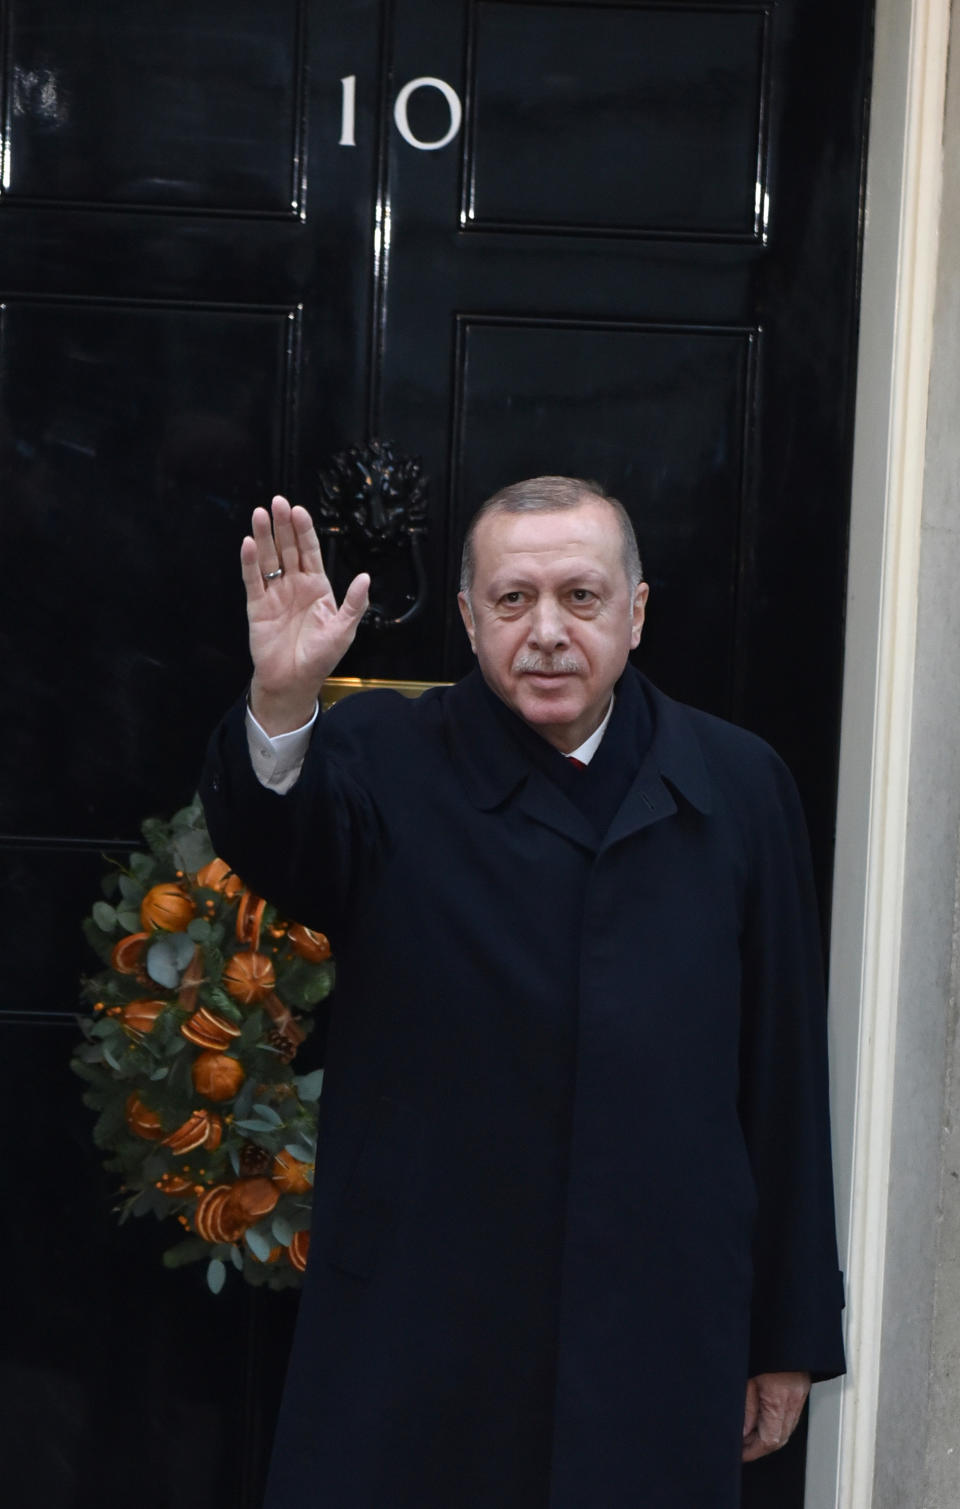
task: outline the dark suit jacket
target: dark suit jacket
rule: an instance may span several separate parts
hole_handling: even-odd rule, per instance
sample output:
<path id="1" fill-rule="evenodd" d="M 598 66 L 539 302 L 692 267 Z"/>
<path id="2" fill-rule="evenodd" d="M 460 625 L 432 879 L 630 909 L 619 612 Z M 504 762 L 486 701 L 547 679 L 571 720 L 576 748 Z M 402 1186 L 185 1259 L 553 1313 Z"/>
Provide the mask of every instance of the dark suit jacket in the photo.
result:
<path id="1" fill-rule="evenodd" d="M 673 702 L 628 669 L 610 730 L 633 747 L 633 766 L 616 778 L 582 799 L 497 711 L 478 675 L 412 702 L 390 692 L 353 697 L 322 718 L 295 789 L 281 798 L 259 787 L 248 762 L 242 706 L 232 711 L 212 741 L 203 790 L 214 845 L 253 889 L 333 939 L 339 972 L 322 1101 L 312 1245 L 268 1493 L 269 1509 L 714 1509 L 737 1505 L 744 1387 L 749 1373 L 805 1368 L 824 1376 L 843 1370 L 829 1149 L 821 957 L 802 817 L 791 778 L 768 746 L 742 730 Z"/>

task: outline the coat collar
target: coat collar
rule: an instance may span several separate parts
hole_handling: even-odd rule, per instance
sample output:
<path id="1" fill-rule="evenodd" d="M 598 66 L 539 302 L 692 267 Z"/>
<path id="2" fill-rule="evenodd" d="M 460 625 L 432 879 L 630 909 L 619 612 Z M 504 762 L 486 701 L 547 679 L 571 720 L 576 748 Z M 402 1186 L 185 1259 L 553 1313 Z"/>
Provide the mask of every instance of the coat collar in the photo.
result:
<path id="1" fill-rule="evenodd" d="M 523 787 L 519 805 L 533 818 L 564 833 L 574 841 L 595 850 L 598 844 L 589 824 L 548 777 L 532 766 L 529 758 L 492 709 L 478 669 L 444 694 L 444 722 L 450 753 L 470 799 L 480 810 L 493 810 Z M 645 677 L 628 665 L 619 695 L 645 696 L 653 719 L 653 739 L 639 770 L 604 839 L 604 848 L 677 811 L 676 795 L 706 816 L 712 809 L 711 781 L 689 711 L 656 689 Z"/>

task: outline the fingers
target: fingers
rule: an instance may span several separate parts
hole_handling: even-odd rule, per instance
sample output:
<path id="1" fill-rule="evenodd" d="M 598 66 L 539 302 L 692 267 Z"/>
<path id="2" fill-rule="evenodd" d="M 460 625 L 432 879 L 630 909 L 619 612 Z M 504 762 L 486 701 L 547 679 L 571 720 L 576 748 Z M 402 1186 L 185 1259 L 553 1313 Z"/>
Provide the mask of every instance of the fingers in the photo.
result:
<path id="1" fill-rule="evenodd" d="M 358 624 L 369 604 L 370 575 L 366 573 L 360 573 L 350 584 L 345 594 L 339 612 L 340 616 L 348 623 L 352 621 L 354 625 Z"/>
<path id="2" fill-rule="evenodd" d="M 245 536 L 241 546 L 241 572 L 245 587 L 248 603 L 252 604 L 262 599 L 266 591 L 257 543 L 251 536 Z"/>
<path id="3" fill-rule="evenodd" d="M 324 566 L 318 538 L 310 514 L 300 505 L 292 507 L 283 495 L 277 495 L 272 499 L 270 513 L 260 507 L 254 511 L 254 537 L 258 548 L 263 574 L 281 568 L 285 574 L 298 570 L 324 575 Z"/>
<path id="4" fill-rule="evenodd" d="M 263 598 L 270 579 L 279 571 L 288 576 L 298 572 L 323 578 L 319 586 L 321 591 L 329 591 L 318 537 L 309 512 L 300 506 L 292 507 L 281 494 L 272 499 L 270 512 L 259 506 L 252 514 L 252 534 L 246 537 L 241 548 L 241 567 L 249 603 Z M 368 606 L 370 577 L 363 573 L 350 584 L 340 611 L 346 622 L 359 621 Z"/>
<path id="5" fill-rule="evenodd" d="M 748 1382 L 742 1458 L 746 1463 L 771 1453 L 786 1444 L 797 1424 L 810 1386 L 810 1374 L 800 1373 L 761 1374 Z M 755 1396 L 751 1400 L 751 1389 Z"/>
<path id="6" fill-rule="evenodd" d="M 300 553 L 297 535 L 292 518 L 292 510 L 288 500 L 280 495 L 273 497 L 271 507 L 274 544 L 280 565 L 286 574 L 300 569 Z"/>
<path id="7" fill-rule="evenodd" d="M 319 540 L 310 515 L 305 508 L 295 505 L 291 512 L 291 520 L 295 531 L 299 549 L 299 556 L 302 569 L 311 572 L 325 574 L 325 570 Z"/>
<path id="8" fill-rule="evenodd" d="M 256 547 L 260 571 L 263 576 L 272 571 L 277 569 L 280 563 L 274 541 L 270 516 L 264 508 L 259 507 L 254 510 L 252 517 L 252 537 Z"/>
<path id="9" fill-rule="evenodd" d="M 759 1397 L 756 1383 L 754 1379 L 750 1379 L 747 1386 L 743 1430 L 742 1434 L 745 1442 L 753 1433 L 756 1428 L 759 1406 Z"/>

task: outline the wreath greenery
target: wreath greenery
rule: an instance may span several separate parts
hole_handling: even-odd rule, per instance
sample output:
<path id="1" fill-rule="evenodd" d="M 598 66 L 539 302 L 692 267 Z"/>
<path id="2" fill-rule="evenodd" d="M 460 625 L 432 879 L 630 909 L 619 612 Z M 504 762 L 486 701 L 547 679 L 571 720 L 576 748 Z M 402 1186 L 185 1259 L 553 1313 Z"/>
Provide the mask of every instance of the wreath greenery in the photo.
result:
<path id="1" fill-rule="evenodd" d="M 152 818 L 142 825 L 147 851 L 130 854 L 127 866 L 114 862 L 82 927 L 105 968 L 82 984 L 90 1014 L 79 1019 L 84 1038 L 70 1065 L 86 1081 L 85 1102 L 99 1114 L 92 1135 L 107 1155 L 106 1167 L 121 1176 L 119 1220 L 150 1214 L 183 1227 L 180 1240 L 163 1254 L 169 1268 L 206 1258 L 208 1287 L 219 1293 L 230 1263 L 252 1284 L 279 1288 L 298 1284 L 306 1263 L 321 1070 L 297 1075 L 292 1063 L 313 1022 L 310 1013 L 328 994 L 334 977 L 328 942 L 322 934 L 278 918 L 273 908 L 251 893 L 213 850 L 197 800 L 166 823 Z"/>

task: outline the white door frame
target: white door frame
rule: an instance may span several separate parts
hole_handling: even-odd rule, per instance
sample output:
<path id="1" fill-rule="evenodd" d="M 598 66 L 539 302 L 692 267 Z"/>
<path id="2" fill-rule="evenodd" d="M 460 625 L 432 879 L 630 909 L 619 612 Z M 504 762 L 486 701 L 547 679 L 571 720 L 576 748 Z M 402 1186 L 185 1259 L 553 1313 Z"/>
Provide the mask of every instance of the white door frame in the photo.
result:
<path id="1" fill-rule="evenodd" d="M 841 1247 L 847 1274 L 848 1378 L 814 1389 L 808 1453 L 806 1509 L 869 1509 L 873 1488 L 891 1141 L 927 400 L 932 344 L 950 0 L 877 0 L 860 325 L 830 990 L 834 1137 Z M 811 611 L 816 611 L 816 576 L 811 572 Z"/>

